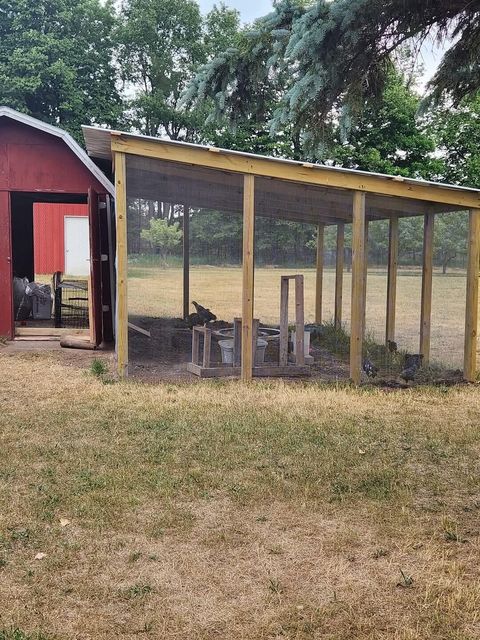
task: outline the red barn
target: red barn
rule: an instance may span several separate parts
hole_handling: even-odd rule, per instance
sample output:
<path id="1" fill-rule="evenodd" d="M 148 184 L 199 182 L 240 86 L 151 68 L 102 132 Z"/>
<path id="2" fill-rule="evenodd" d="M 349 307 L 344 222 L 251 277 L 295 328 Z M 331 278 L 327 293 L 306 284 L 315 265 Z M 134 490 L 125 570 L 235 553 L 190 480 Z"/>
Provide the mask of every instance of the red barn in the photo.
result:
<path id="1" fill-rule="evenodd" d="M 12 339 L 16 333 L 13 312 L 13 276 L 26 277 L 32 282 L 36 273 L 65 271 L 66 239 L 73 254 L 85 252 L 85 241 L 89 252 L 88 267 L 91 275 L 95 341 L 112 340 L 112 311 L 111 280 L 113 272 L 114 256 L 111 221 L 113 185 L 68 133 L 60 129 L 5 107 L 0 108 L 0 335 Z M 68 241 L 65 220 L 69 218 L 79 217 L 70 224 L 71 232 Z"/>

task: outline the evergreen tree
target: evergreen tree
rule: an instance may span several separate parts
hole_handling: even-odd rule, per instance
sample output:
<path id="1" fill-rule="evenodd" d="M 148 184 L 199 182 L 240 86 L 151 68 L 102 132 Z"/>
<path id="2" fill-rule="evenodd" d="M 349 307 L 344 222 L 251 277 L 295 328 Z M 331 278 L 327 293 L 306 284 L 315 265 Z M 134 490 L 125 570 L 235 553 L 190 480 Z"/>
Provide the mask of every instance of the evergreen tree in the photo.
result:
<path id="1" fill-rule="evenodd" d="M 184 96 L 186 101 L 203 101 L 207 96 L 215 100 L 216 116 L 225 115 L 237 120 L 259 96 L 259 89 L 266 79 L 283 72 L 287 81 L 283 89 L 280 103 L 271 120 L 272 130 L 277 131 L 292 123 L 301 128 L 306 141 L 312 145 L 323 137 L 325 124 L 332 115 L 341 114 L 347 127 L 352 117 L 360 112 L 366 100 L 381 96 L 394 54 L 404 43 L 415 39 L 419 43 L 428 35 L 436 34 L 440 38 L 451 37 L 451 44 L 431 84 L 431 101 L 449 93 L 457 101 L 480 88 L 480 51 L 478 44 L 480 37 L 480 0 L 438 0 L 424 3 L 413 0 L 319 0 L 310 3 L 299 0 L 279 0 L 272 13 L 256 22 L 253 29 L 235 46 L 231 47 L 203 68 Z"/>

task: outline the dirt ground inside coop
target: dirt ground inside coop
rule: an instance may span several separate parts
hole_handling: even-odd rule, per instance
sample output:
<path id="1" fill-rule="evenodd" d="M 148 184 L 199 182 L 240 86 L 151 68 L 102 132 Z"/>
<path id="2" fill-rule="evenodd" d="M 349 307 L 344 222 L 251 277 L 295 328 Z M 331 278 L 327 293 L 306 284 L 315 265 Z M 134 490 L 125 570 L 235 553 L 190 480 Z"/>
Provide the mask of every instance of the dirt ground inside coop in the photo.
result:
<path id="1" fill-rule="evenodd" d="M 191 362 L 192 350 L 192 331 L 187 327 L 182 319 L 152 318 L 130 316 L 128 322 L 151 333 L 149 337 L 132 328 L 129 329 L 129 375 L 143 380 L 164 379 L 178 380 L 182 379 L 191 381 L 199 378 L 187 370 L 187 363 Z M 349 377 L 349 366 L 348 359 L 332 353 L 320 344 L 311 344 L 310 354 L 315 359 L 310 368 L 312 374 L 304 378 L 328 381 L 342 380 L 347 381 Z M 279 359 L 279 340 L 269 340 L 265 353 L 265 364 L 277 364 Z M 219 343 L 220 337 L 213 337 L 211 353 L 211 366 L 221 365 L 222 361 Z M 209 325 L 214 331 L 232 326 L 228 322 L 217 321 Z"/>
<path id="2" fill-rule="evenodd" d="M 149 382 L 164 380 L 193 382 L 201 379 L 187 370 L 187 364 L 192 360 L 192 331 L 181 318 L 157 318 L 129 316 L 130 323 L 150 333 L 150 337 L 132 328 L 129 329 L 129 375 L 133 378 Z M 400 375 L 403 365 L 403 357 L 400 353 L 396 358 L 377 354 L 374 360 L 379 369 L 374 379 L 364 375 L 363 383 L 391 389 L 400 388 L 408 388 L 421 384 L 449 385 L 462 383 L 462 372 L 458 369 L 450 369 L 434 366 L 423 368 L 418 374 L 416 381 L 407 383 L 401 380 Z M 309 375 L 303 378 L 314 382 L 347 382 L 350 376 L 348 355 L 336 353 L 330 344 L 323 344 L 321 338 L 311 342 L 310 354 L 313 358 Z M 266 364 L 277 364 L 279 359 L 279 340 L 269 340 L 264 357 Z M 221 365 L 222 359 L 220 347 L 218 343 L 221 338 L 217 336 L 212 339 L 211 362 L 212 367 Z M 211 322 L 210 327 L 215 330 L 231 327 L 229 323 L 222 321 Z"/>

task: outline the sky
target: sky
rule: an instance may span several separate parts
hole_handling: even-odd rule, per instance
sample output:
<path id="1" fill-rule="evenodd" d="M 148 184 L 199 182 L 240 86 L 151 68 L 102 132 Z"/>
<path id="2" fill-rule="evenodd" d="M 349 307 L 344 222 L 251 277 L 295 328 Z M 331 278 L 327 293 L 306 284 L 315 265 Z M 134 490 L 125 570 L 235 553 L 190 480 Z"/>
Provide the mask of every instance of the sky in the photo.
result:
<path id="1" fill-rule="evenodd" d="M 270 12 L 272 8 L 272 4 L 271 0 L 224 0 L 225 4 L 240 11 L 242 22 L 249 22 Z M 214 4 L 220 4 L 219 0 L 199 0 L 199 2 L 202 12 L 207 12 L 212 8 Z"/>

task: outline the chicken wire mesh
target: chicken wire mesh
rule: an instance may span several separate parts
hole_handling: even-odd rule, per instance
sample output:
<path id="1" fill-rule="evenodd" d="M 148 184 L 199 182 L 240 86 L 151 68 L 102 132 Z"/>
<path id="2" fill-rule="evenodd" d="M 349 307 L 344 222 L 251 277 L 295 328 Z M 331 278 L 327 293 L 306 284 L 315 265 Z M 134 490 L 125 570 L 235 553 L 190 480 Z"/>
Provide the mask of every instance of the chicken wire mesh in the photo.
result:
<path id="1" fill-rule="evenodd" d="M 129 371 L 137 374 L 182 375 L 192 358 L 192 328 L 206 324 L 215 331 L 232 325 L 234 317 L 241 316 L 241 282 L 243 177 L 235 174 L 145 158 L 127 157 L 127 207 L 128 299 L 129 340 Z M 216 336 L 212 343 L 212 363 L 222 361 L 218 344 L 220 337 Z M 183 279 L 187 262 L 188 282 Z"/>
<path id="2" fill-rule="evenodd" d="M 235 173 L 139 157 L 127 156 L 127 217 L 129 348 L 130 370 L 150 369 L 162 374 L 168 368 L 182 372 L 191 358 L 191 326 L 207 321 L 214 329 L 229 331 L 235 317 L 241 316 L 243 176 Z M 362 359 L 364 381 L 410 383 L 408 370 L 413 367 L 415 381 L 423 376 L 438 379 L 458 374 L 463 354 L 465 291 L 466 220 L 462 212 L 435 216 L 434 260 L 430 359 L 428 368 L 420 356 L 419 337 L 421 300 L 423 216 L 399 219 L 400 250 L 398 266 L 395 341 L 386 345 L 385 337 L 389 220 L 371 218 L 368 223 L 368 265 L 366 291 L 365 332 Z M 254 314 L 262 328 L 278 329 L 280 321 L 280 276 L 298 274 L 304 278 L 304 320 L 310 344 L 305 347 L 307 356 L 311 356 L 311 374 L 326 380 L 347 380 L 349 376 L 351 283 L 351 217 L 327 222 L 324 228 L 321 322 L 317 322 L 315 307 L 316 286 L 317 224 L 311 224 L 320 197 L 313 187 L 285 186 L 284 181 L 256 177 L 255 183 L 255 277 Z M 187 250 L 189 263 L 188 304 L 184 304 L 184 254 Z M 269 341 L 265 360 L 276 361 L 278 347 L 273 339 Z M 214 339 L 213 362 L 221 360 L 218 342 L 222 335 Z M 294 295 L 290 298 L 289 325 L 294 330 Z M 335 269 L 339 263 L 344 266 L 338 276 Z M 454 233 L 456 250 L 448 238 Z M 337 236 L 340 230 L 343 242 Z"/>

